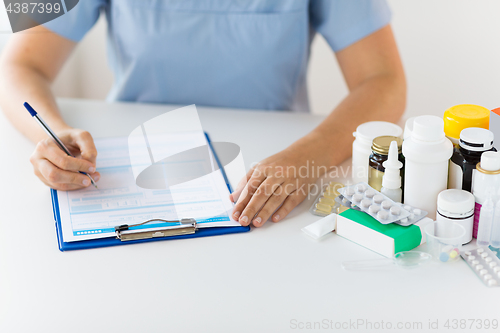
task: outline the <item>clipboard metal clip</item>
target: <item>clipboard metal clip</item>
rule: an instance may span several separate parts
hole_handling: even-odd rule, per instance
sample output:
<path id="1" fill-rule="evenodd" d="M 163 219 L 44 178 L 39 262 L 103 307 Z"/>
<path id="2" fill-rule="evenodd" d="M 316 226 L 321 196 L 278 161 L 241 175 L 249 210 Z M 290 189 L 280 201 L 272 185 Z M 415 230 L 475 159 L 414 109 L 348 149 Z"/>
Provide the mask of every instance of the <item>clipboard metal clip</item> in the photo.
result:
<path id="1" fill-rule="evenodd" d="M 122 241 L 126 241 L 135 240 L 165 237 L 189 234 L 195 233 L 197 229 L 197 221 L 193 218 L 184 218 L 179 220 L 174 220 L 152 219 L 138 224 L 130 225 L 125 224 L 125 225 L 116 226 L 115 229 L 116 237 Z M 160 227 L 155 227 L 147 229 L 145 228 L 133 229 L 151 222 L 180 223 L 179 225 Z"/>

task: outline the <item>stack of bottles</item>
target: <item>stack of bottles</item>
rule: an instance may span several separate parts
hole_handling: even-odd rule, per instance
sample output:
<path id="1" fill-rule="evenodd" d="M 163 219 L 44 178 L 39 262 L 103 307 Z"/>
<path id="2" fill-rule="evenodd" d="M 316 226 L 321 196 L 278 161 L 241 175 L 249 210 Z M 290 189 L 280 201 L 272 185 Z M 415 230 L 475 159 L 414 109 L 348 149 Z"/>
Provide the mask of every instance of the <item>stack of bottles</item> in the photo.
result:
<path id="1" fill-rule="evenodd" d="M 500 132 L 500 128 L 494 128 L 490 131 L 490 114 L 500 115 L 500 109 L 491 111 L 483 107 L 469 104 L 455 105 L 444 112 L 443 118 L 427 115 L 410 118 L 405 125 L 404 140 L 401 139 L 402 131 L 397 125 L 381 122 L 371 122 L 360 125 L 355 134 L 356 139 L 353 145 L 353 182 L 367 181 L 369 185 L 394 200 L 429 212 L 429 217 L 439 220 L 459 223 L 467 230 L 462 243 L 469 243 L 476 236 L 480 245 L 491 244 L 495 247 L 500 247 L 500 155 L 494 147 L 494 131 Z"/>

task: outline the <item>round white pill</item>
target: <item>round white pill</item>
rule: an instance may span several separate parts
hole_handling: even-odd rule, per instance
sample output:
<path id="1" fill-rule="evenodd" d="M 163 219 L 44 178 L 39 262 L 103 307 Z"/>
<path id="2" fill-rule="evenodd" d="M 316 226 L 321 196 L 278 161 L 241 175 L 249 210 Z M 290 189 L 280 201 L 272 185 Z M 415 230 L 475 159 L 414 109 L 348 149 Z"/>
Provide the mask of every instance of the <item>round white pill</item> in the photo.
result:
<path id="1" fill-rule="evenodd" d="M 365 192 L 365 196 L 368 198 L 373 198 L 376 194 L 376 192 L 374 190 L 370 189 L 369 189 Z"/>
<path id="2" fill-rule="evenodd" d="M 487 282 L 489 286 L 492 286 L 497 285 L 497 281 L 492 279 L 491 279 Z"/>
<path id="3" fill-rule="evenodd" d="M 490 262 L 489 265 L 492 269 L 494 267 L 498 265 L 497 264 L 496 262 Z"/>
<path id="4" fill-rule="evenodd" d="M 484 266 L 482 265 L 477 265 L 476 267 L 476 271 L 477 269 L 478 271 L 484 268 Z"/>
<path id="5" fill-rule="evenodd" d="M 405 205 L 404 208 L 406 211 L 411 212 L 411 208 L 412 210 L 411 206 L 407 205 Z"/>
<path id="6" fill-rule="evenodd" d="M 400 215 L 401 211 L 400 207 L 398 206 L 392 206 L 390 209 L 390 213 L 393 215 L 397 216 Z"/>
<path id="7" fill-rule="evenodd" d="M 415 218 L 415 214 L 411 213 L 410 214 L 408 217 L 411 221 L 412 220 Z"/>
<path id="8" fill-rule="evenodd" d="M 361 207 L 366 208 L 364 209 L 368 209 L 368 208 L 371 204 L 371 200 L 369 199 L 363 199 L 361 202 Z"/>
<path id="9" fill-rule="evenodd" d="M 362 195 L 358 193 L 358 194 L 353 195 L 352 200 L 354 203 L 358 203 L 361 202 L 362 198 L 363 200 L 363 195 Z"/>
<path id="10" fill-rule="evenodd" d="M 484 252 L 480 255 L 484 258 L 488 257 L 488 253 Z"/>
<path id="11" fill-rule="evenodd" d="M 358 184 L 357 186 L 356 184 L 355 190 L 356 188 L 356 192 L 361 193 L 365 192 L 367 189 L 366 185 L 362 184 Z"/>
<path id="12" fill-rule="evenodd" d="M 404 218 L 400 220 L 400 223 L 404 224 L 408 223 L 408 218 Z"/>
<path id="13" fill-rule="evenodd" d="M 470 255 L 468 258 L 469 261 L 471 261 L 475 259 L 476 257 L 474 255 Z"/>
<path id="14" fill-rule="evenodd" d="M 484 248 L 479 248 L 478 250 L 477 248 L 477 253 L 479 253 L 479 254 L 483 252 L 484 252 Z"/>
<path id="15" fill-rule="evenodd" d="M 381 204 L 383 202 L 384 198 L 381 194 L 378 194 L 373 197 L 373 201 L 378 204 Z"/>
<path id="16" fill-rule="evenodd" d="M 419 209 L 417 208 L 413 210 L 413 213 L 418 216 L 419 215 L 423 214 L 421 213 L 423 212 Z"/>
<path id="17" fill-rule="evenodd" d="M 369 213 L 374 214 L 378 213 L 380 210 L 380 206 L 378 205 L 374 205 L 372 204 L 369 208 Z"/>
<path id="18" fill-rule="evenodd" d="M 487 257 L 483 260 L 485 260 L 486 263 L 487 261 L 487 263 L 492 261 L 492 258 L 491 257 Z"/>
<path id="19" fill-rule="evenodd" d="M 484 279 L 488 280 L 493 278 L 494 277 L 490 274 L 486 274 L 484 277 Z"/>
<path id="20" fill-rule="evenodd" d="M 471 255 L 471 252 L 469 251 L 467 251 L 463 253 L 467 256 Z"/>
<path id="21" fill-rule="evenodd" d="M 387 200 L 385 200 L 381 202 L 381 205 L 383 209 L 390 209 L 392 205 L 391 201 Z M 375 202 L 375 197 L 374 200 Z"/>
<path id="22" fill-rule="evenodd" d="M 387 219 L 389 214 L 388 213 L 387 211 L 379 211 L 377 214 L 377 218 L 380 220 L 385 220 Z"/>
<path id="23" fill-rule="evenodd" d="M 479 272 L 480 275 L 485 275 L 488 271 L 485 269 L 481 269 Z"/>
<path id="24" fill-rule="evenodd" d="M 478 260 L 474 260 L 473 259 L 472 264 L 475 265 L 479 264 L 479 261 Z"/>
<path id="25" fill-rule="evenodd" d="M 353 196 L 355 193 L 355 191 L 353 187 L 348 187 L 344 190 L 346 191 L 344 192 L 346 196 Z"/>
<path id="26" fill-rule="evenodd" d="M 493 270 L 495 273 L 500 272 L 500 266 L 497 266 L 493 268 Z"/>

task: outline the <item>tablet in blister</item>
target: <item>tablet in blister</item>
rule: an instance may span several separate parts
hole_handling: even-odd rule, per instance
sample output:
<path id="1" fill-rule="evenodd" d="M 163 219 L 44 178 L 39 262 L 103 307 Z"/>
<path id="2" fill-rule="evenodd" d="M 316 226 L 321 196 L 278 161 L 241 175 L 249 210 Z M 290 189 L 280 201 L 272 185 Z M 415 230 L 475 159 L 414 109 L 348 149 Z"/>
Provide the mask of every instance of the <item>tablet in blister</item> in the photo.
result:
<path id="1" fill-rule="evenodd" d="M 486 286 L 491 287 L 500 286 L 500 259 L 488 248 L 476 248 L 478 249 L 462 252 L 460 255 L 469 266 L 476 275 Z"/>
<path id="2" fill-rule="evenodd" d="M 428 214 L 428 212 L 411 206 L 406 204 L 405 205 L 401 204 L 399 204 L 400 209 L 406 211 L 411 214 L 407 215 L 409 216 L 394 222 L 402 226 L 407 226 L 415 224 L 417 222 L 423 218 Z"/>
<path id="3" fill-rule="evenodd" d="M 340 203 L 336 202 L 336 199 L 339 195 L 338 189 L 342 188 L 344 185 L 340 183 L 332 181 L 323 187 L 321 194 L 317 197 L 310 209 L 310 212 L 315 215 L 324 217 L 329 215 L 332 213 L 340 213 L 342 209 Z"/>
<path id="4" fill-rule="evenodd" d="M 360 183 L 339 189 L 340 194 L 363 211 L 373 217 L 381 223 L 386 224 L 392 223 L 405 218 L 409 217 L 411 213 L 404 209 L 400 209 L 400 204 L 395 202 L 388 197 L 377 191 L 365 183 Z M 398 207 L 399 211 L 397 208 L 393 209 L 393 213 L 391 213 L 391 208 Z"/>

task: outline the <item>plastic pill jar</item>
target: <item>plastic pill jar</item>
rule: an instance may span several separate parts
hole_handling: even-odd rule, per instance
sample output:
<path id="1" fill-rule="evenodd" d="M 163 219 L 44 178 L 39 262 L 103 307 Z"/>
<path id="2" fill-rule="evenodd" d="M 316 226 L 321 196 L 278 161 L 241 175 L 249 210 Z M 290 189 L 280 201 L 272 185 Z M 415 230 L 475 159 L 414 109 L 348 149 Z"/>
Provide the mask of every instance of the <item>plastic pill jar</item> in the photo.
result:
<path id="1" fill-rule="evenodd" d="M 376 190 L 381 192 L 382 185 L 382 181 L 385 170 L 383 166 L 383 162 L 387 161 L 388 158 L 389 148 L 392 141 L 396 141 L 398 146 L 398 160 L 403 163 L 403 168 L 401 168 L 401 176 L 404 180 L 404 158 L 402 154 L 402 145 L 403 141 L 401 138 L 393 136 L 379 136 L 374 139 L 371 148 L 372 152 L 369 158 L 369 163 L 368 184 Z"/>
<path id="2" fill-rule="evenodd" d="M 469 192 L 464 190 L 454 189 L 448 189 L 439 193 L 437 200 L 437 208 L 436 221 L 450 222 L 455 222 L 461 225 L 465 228 L 466 232 L 461 241 L 464 244 L 469 243 L 472 239 L 474 217 L 475 197 Z"/>
<path id="3" fill-rule="evenodd" d="M 371 154 L 372 140 L 379 136 L 389 136 L 402 137 L 403 131 L 401 127 L 393 123 L 381 121 L 373 121 L 371 122 L 367 122 L 359 125 L 353 135 L 355 139 L 353 143 L 352 154 L 352 173 L 353 183 L 368 182 L 368 178 L 369 158 Z"/>
<path id="4" fill-rule="evenodd" d="M 452 107 L 446 110 L 443 117 L 444 123 L 444 129 L 446 137 L 451 140 L 454 145 L 458 147 L 461 131 L 466 128 L 475 127 L 489 129 L 490 113 L 491 111 L 481 106 L 469 104 L 460 104 Z"/>

